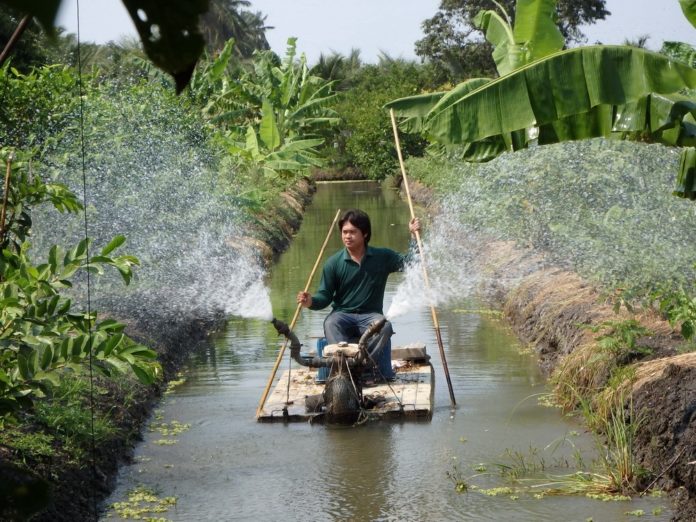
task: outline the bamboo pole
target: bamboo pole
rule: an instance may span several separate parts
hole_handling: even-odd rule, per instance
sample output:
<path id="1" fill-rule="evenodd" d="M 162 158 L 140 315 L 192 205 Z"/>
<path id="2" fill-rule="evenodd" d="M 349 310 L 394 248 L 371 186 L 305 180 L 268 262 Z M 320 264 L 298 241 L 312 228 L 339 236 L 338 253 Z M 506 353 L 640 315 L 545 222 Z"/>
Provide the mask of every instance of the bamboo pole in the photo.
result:
<path id="1" fill-rule="evenodd" d="M 10 53 L 21 36 L 28 26 L 32 19 L 31 15 L 26 15 L 19 23 L 15 30 L 0 54 L 0 67 L 4 64 L 5 60 L 9 57 Z"/>
<path id="2" fill-rule="evenodd" d="M 446 359 L 440 329 L 439 323 L 434 305 L 431 303 L 430 308 L 441 360 L 447 383 L 452 406 L 456 405 L 452 384 Z M 393 130 L 396 148 L 410 211 L 411 219 L 415 218 L 415 214 L 401 150 L 396 121 L 393 109 L 390 109 L 390 114 Z M 430 291 L 430 285 L 425 262 L 424 252 L 419 231 L 415 232 L 418 247 L 425 286 L 429 294 Z"/>
<path id="3" fill-rule="evenodd" d="M 278 355 L 269 379 L 258 406 L 256 413 L 257 419 L 261 414 L 264 406 L 274 379 L 281 362 L 289 340 L 286 339 Z M 339 218 L 341 210 L 338 209 L 329 229 L 318 256 L 312 269 L 304 288 L 304 292 L 308 292 L 312 281 L 329 241 L 336 223 Z M 298 304 L 291 322 L 289 326 L 290 330 L 293 330 L 300 313 L 302 305 Z"/>
<path id="4" fill-rule="evenodd" d="M 0 211 L 0 242 L 3 242 L 5 238 L 5 233 L 6 211 L 9 197 L 9 193 L 11 170 L 11 166 L 13 159 L 13 155 L 11 152 L 7 160 L 6 169 L 6 173 L 4 183 L 4 189 L 3 196 L 2 207 Z"/>

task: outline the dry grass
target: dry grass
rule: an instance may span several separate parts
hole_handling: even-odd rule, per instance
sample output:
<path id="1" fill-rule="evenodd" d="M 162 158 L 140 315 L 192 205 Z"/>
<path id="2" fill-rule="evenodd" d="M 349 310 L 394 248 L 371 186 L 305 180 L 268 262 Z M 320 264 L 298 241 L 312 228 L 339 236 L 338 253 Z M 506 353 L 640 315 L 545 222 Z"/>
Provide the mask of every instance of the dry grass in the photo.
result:
<path id="1" fill-rule="evenodd" d="M 661 378 L 666 367 L 670 365 L 675 365 L 685 367 L 696 367 L 696 352 L 693 352 L 684 354 L 648 361 L 637 366 L 635 377 L 632 388 L 632 392 L 636 392 L 641 388 L 648 383 Z"/>

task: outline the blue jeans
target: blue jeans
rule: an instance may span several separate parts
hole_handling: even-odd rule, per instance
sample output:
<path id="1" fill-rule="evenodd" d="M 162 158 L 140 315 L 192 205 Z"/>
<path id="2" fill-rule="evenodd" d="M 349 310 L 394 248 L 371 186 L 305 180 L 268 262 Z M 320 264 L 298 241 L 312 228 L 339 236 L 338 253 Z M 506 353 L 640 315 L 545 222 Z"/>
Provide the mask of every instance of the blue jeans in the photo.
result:
<path id="1" fill-rule="evenodd" d="M 333 311 L 326 318 L 324 322 L 324 330 L 326 338 L 329 344 L 334 344 L 342 341 L 351 342 L 357 342 L 362 335 L 372 323 L 385 317 L 378 313 L 370 313 L 364 314 Z M 394 373 L 391 363 L 391 344 L 390 339 L 393 334 L 392 324 L 388 320 L 380 332 L 371 338 L 368 344 L 368 352 L 371 358 L 376 364 L 382 377 L 387 378 L 394 378 Z"/>

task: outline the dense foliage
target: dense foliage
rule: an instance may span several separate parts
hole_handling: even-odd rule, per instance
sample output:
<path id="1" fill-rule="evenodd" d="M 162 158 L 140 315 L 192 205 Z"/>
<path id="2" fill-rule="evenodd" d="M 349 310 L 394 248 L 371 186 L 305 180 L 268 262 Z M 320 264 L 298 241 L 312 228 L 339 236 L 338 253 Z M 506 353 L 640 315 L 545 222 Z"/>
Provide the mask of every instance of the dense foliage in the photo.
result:
<path id="1" fill-rule="evenodd" d="M 126 241 L 124 237 L 116 237 L 99 251 L 89 256 L 90 242 L 86 239 L 64 253 L 59 246 L 51 246 L 47 262 L 36 265 L 32 262 L 28 239 L 32 226 L 32 208 L 48 203 L 63 212 L 78 212 L 82 207 L 76 197 L 63 184 L 43 182 L 39 173 L 29 171 L 28 158 L 14 158 L 14 150 L 2 149 L 2 157 L 7 166 L 0 224 L 0 247 L 2 254 L 0 261 L 0 325 L 0 424 L 5 416 L 32 407 L 35 400 L 50 393 L 53 387 L 58 385 L 67 371 L 80 372 L 87 366 L 106 375 L 131 369 L 145 382 L 153 382 L 159 371 L 159 366 L 154 360 L 154 352 L 133 342 L 123 334 L 124 325 L 112 320 L 97 321 L 97 313 L 73 310 L 71 300 L 64 295 L 64 290 L 72 286 L 71 279 L 82 270 L 101 275 L 104 266 L 114 266 L 121 274 L 125 282 L 129 282 L 132 276 L 131 267 L 139 262 L 132 256 L 111 256 L 112 252 Z"/>
<path id="2" fill-rule="evenodd" d="M 362 172 L 367 178 L 379 180 L 397 172 L 398 165 L 389 113 L 382 108 L 386 102 L 397 97 L 418 93 L 433 86 L 434 78 L 430 67 L 410 62 L 385 58 L 378 65 L 364 65 L 351 75 L 350 88 L 342 92 L 335 106 L 336 111 L 343 121 L 341 127 L 333 139 L 335 149 L 333 159 L 334 164 L 338 169 L 352 168 Z M 416 134 L 402 137 L 402 149 L 405 156 L 422 155 L 426 142 Z"/>
<path id="3" fill-rule="evenodd" d="M 53 61 L 53 46 L 48 45 L 47 39 L 37 23 L 31 22 L 17 43 L 11 57 L 12 65 L 19 70 L 23 72 L 28 72 L 32 66 L 40 66 Z M 0 13 L 0 40 L 3 46 L 8 42 L 22 20 L 22 16 L 16 10 L 9 8 L 5 8 Z"/>
<path id="4" fill-rule="evenodd" d="M 482 10 L 496 9 L 496 3 L 491 0 L 443 0 L 437 13 L 423 23 L 425 37 L 416 43 L 416 54 L 433 63 L 442 74 L 452 81 L 460 81 L 467 78 L 493 75 L 495 71 L 490 48 L 484 41 L 481 33 L 473 23 L 474 17 Z M 556 10 L 559 26 L 566 39 L 571 42 L 578 42 L 584 39 L 579 27 L 603 19 L 610 14 L 605 8 L 605 0 L 560 0 Z M 516 0 L 500 0 L 499 4 L 514 18 Z"/>

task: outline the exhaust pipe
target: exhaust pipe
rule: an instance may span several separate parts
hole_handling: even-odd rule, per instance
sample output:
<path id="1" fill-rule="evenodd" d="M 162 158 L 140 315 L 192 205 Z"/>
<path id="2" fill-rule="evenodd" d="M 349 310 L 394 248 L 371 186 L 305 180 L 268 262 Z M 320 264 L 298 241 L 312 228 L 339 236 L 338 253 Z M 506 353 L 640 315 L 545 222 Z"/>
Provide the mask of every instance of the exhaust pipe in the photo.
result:
<path id="1" fill-rule="evenodd" d="M 278 333 L 284 335 L 290 342 L 290 354 L 292 359 L 302 366 L 314 368 L 327 367 L 331 367 L 331 361 L 318 357 L 304 357 L 300 355 L 300 349 L 302 345 L 294 332 L 292 332 L 287 324 L 275 318 L 273 318 L 271 322 Z"/>

